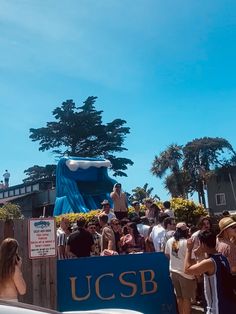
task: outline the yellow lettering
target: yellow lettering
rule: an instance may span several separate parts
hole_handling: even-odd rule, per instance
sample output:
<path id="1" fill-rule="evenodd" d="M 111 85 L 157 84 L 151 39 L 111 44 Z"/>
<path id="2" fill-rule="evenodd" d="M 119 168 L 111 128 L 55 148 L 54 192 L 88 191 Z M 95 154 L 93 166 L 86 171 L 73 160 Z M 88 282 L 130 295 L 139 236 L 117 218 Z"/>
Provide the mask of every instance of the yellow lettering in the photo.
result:
<path id="1" fill-rule="evenodd" d="M 137 292 L 137 285 L 135 283 L 129 282 L 123 279 L 123 277 L 127 274 L 132 274 L 136 275 L 136 272 L 134 271 L 130 271 L 128 272 L 124 272 L 120 274 L 119 279 L 120 283 L 124 285 L 132 288 L 132 293 L 128 295 L 126 295 L 122 293 L 120 295 L 125 298 L 133 297 Z"/>
<path id="2" fill-rule="evenodd" d="M 90 280 L 92 276 L 88 275 L 90 276 L 86 276 L 88 284 L 88 291 L 87 295 L 80 297 L 76 295 L 76 283 L 77 277 L 70 277 L 71 291 L 73 301 L 74 300 L 78 301 L 82 301 L 86 300 L 90 297 L 91 291 L 90 284 Z"/>
<path id="3" fill-rule="evenodd" d="M 154 280 L 155 274 L 153 270 L 141 270 L 140 272 L 141 276 L 142 290 L 142 291 L 141 295 L 152 294 L 156 292 L 157 290 L 157 284 Z M 152 284 L 153 288 L 152 289 L 148 291 L 147 288 L 147 284 L 148 282 Z M 145 273 L 149 273 L 150 275 L 150 279 L 146 279 L 145 277 Z"/>
<path id="4" fill-rule="evenodd" d="M 107 276 L 114 277 L 114 274 L 110 273 L 106 273 L 108 274 L 104 274 L 98 277 L 95 283 L 95 287 L 96 293 L 99 298 L 103 300 L 110 300 L 115 298 L 115 294 L 113 294 L 109 297 L 105 297 L 101 295 L 100 290 L 100 282 L 102 278 Z"/>

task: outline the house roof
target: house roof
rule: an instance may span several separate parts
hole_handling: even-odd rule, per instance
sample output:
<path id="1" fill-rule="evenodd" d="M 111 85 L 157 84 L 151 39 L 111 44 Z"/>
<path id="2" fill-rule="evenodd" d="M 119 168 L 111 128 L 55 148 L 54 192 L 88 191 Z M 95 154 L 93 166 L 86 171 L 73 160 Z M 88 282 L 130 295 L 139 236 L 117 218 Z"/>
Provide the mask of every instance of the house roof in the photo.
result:
<path id="1" fill-rule="evenodd" d="M 30 192 L 32 193 L 27 193 L 15 196 L 4 198 L 0 199 L 0 204 L 6 204 L 7 202 L 11 202 L 13 200 L 23 198 L 30 195 L 35 194 L 35 192 Z"/>

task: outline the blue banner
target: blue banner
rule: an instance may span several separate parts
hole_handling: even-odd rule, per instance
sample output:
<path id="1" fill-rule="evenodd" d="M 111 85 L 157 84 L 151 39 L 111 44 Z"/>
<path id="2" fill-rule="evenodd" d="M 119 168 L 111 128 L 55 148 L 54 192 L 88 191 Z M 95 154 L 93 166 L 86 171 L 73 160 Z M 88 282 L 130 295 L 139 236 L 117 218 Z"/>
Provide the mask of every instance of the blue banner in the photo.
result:
<path id="1" fill-rule="evenodd" d="M 93 257 L 64 260 L 58 260 L 57 264 L 58 310 L 63 311 L 90 310 L 108 308 L 130 309 L 142 312 L 146 314 L 158 313 L 161 314 L 176 314 L 176 309 L 175 298 L 171 281 L 169 276 L 168 261 L 163 253 L 145 253 L 143 254 L 137 254 L 97 257 Z"/>

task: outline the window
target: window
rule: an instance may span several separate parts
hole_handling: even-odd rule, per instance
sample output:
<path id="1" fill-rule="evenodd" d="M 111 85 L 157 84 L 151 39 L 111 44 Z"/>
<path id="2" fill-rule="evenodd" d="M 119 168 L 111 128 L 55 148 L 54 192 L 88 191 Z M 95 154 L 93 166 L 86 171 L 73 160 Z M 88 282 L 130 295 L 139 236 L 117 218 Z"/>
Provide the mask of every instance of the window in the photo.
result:
<path id="1" fill-rule="evenodd" d="M 35 191 L 39 191 L 39 184 L 35 184 L 32 186 L 32 190 Z"/>
<path id="2" fill-rule="evenodd" d="M 31 192 L 31 187 L 33 186 L 28 186 L 27 185 L 26 190 L 27 193 Z"/>
<path id="3" fill-rule="evenodd" d="M 20 190 L 20 194 L 24 194 L 25 192 L 25 187 L 22 187 Z"/>
<path id="4" fill-rule="evenodd" d="M 226 202 L 225 193 L 220 193 L 215 195 L 216 203 L 217 206 L 224 205 L 226 205 Z"/>

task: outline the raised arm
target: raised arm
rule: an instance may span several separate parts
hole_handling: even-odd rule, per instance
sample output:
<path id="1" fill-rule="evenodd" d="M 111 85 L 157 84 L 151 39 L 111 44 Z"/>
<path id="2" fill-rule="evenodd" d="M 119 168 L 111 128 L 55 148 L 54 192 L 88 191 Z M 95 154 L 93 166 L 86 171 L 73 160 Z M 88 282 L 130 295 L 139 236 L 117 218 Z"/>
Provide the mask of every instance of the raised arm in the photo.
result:
<path id="1" fill-rule="evenodd" d="M 215 268 L 214 263 L 211 259 L 205 259 L 198 263 L 196 263 L 195 259 L 192 259 L 192 252 L 194 243 L 192 239 L 191 238 L 187 240 L 187 249 L 185 257 L 184 271 L 186 274 L 198 276 L 199 275 L 206 273 L 209 275 L 213 274 L 215 272 Z"/>
<path id="2" fill-rule="evenodd" d="M 21 269 L 22 262 L 21 259 L 20 260 L 15 266 L 15 271 L 13 276 L 13 280 L 16 287 L 17 291 L 20 295 L 24 295 L 26 292 L 26 283 L 23 277 L 23 275 Z"/>

